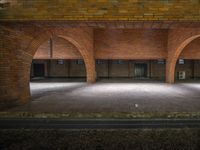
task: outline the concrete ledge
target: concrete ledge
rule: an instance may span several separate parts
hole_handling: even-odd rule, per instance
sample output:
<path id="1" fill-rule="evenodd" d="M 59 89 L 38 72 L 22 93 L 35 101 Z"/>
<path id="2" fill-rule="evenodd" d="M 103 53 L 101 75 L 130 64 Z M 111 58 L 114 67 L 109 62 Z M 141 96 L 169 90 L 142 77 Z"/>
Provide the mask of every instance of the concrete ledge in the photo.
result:
<path id="1" fill-rule="evenodd" d="M 0 118 L 36 118 L 34 119 L 40 118 L 59 119 L 200 119 L 200 112 L 131 112 L 104 112 L 94 113 L 84 112 L 86 113 L 80 112 L 75 112 L 56 113 L 36 112 L 15 112 L 1 111 L 0 114 Z"/>

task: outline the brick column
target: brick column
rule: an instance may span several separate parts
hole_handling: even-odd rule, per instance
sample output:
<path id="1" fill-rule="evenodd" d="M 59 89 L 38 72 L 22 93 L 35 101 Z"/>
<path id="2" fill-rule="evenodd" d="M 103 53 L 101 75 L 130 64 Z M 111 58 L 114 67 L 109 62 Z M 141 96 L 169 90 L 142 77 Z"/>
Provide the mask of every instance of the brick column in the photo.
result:
<path id="1" fill-rule="evenodd" d="M 18 83 L 16 74 L 17 68 L 16 69 L 14 65 L 16 65 L 16 61 L 14 60 L 14 56 L 12 52 L 12 51 L 1 45 L 0 50 L 0 87 L 0 109 L 5 107 L 5 108 L 10 106 L 12 105 L 16 105 L 18 102 L 19 96 Z"/>
<path id="2" fill-rule="evenodd" d="M 15 91 L 16 93 L 17 91 L 17 95 L 16 99 L 21 105 L 21 103 L 25 103 L 29 100 L 30 100 L 31 95 L 30 94 L 30 88 L 29 84 L 30 78 L 30 72 L 31 68 L 32 56 L 26 52 L 22 50 L 15 50 L 15 57 L 13 58 L 12 67 L 12 71 L 11 78 L 14 80 L 11 82 L 15 84 L 13 84 Z"/>
<path id="3" fill-rule="evenodd" d="M 95 83 L 96 81 L 96 73 L 95 64 L 95 60 L 96 59 L 92 58 L 87 62 L 87 61 L 85 62 L 89 64 L 86 64 L 87 79 L 87 83 Z"/>
<path id="4" fill-rule="evenodd" d="M 17 86 L 17 82 L 15 74 L 15 70 L 16 70 L 13 66 L 13 65 L 15 61 L 15 56 L 12 50 L 13 50 L 14 47 L 17 47 L 17 44 L 11 44 L 12 39 L 10 38 L 12 35 L 10 37 L 10 33 L 5 31 L 2 28 L 0 34 L 0 109 L 4 107 L 9 107 L 7 106 L 12 105 L 17 102 L 18 98 Z"/>
<path id="5" fill-rule="evenodd" d="M 30 90 L 30 84 L 29 86 L 30 80 L 30 74 L 31 62 L 30 64 L 26 64 L 22 62 L 19 62 L 18 65 L 18 73 L 17 71 L 18 77 L 18 86 L 17 86 L 19 93 L 19 101 L 20 103 L 24 103 L 28 101 L 28 99 L 29 101 L 31 97 Z"/>
<path id="6" fill-rule="evenodd" d="M 175 73 L 175 69 L 176 63 L 174 63 L 169 59 L 167 59 L 166 62 L 166 83 L 168 83 L 173 84 L 175 80 L 174 79 Z"/>

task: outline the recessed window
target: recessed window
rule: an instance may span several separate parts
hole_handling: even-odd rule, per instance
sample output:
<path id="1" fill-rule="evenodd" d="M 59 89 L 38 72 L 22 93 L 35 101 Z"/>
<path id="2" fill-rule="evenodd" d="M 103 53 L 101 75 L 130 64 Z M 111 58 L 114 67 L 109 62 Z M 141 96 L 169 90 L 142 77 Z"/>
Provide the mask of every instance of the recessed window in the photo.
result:
<path id="1" fill-rule="evenodd" d="M 57 64 L 62 65 L 64 64 L 64 60 L 57 60 Z"/>
<path id="2" fill-rule="evenodd" d="M 83 63 L 83 60 L 78 60 L 77 59 L 76 64 L 81 65 L 83 65 L 84 61 Z"/>
<path id="3" fill-rule="evenodd" d="M 114 59 L 113 64 L 125 64 L 126 62 L 122 60 L 115 60 Z"/>
<path id="4" fill-rule="evenodd" d="M 102 60 L 97 60 L 96 63 L 99 64 L 104 64 L 104 61 Z"/>
<path id="5" fill-rule="evenodd" d="M 179 61 L 179 64 L 185 64 L 185 63 L 184 59 L 179 59 L 178 63 Z"/>
<path id="6" fill-rule="evenodd" d="M 117 60 L 113 60 L 112 63 L 113 64 L 118 64 L 118 61 Z"/>
<path id="7" fill-rule="evenodd" d="M 165 60 L 164 59 L 160 59 L 156 62 L 159 64 L 165 64 Z"/>
<path id="8" fill-rule="evenodd" d="M 124 64 L 124 61 L 120 60 L 118 60 L 118 64 Z"/>

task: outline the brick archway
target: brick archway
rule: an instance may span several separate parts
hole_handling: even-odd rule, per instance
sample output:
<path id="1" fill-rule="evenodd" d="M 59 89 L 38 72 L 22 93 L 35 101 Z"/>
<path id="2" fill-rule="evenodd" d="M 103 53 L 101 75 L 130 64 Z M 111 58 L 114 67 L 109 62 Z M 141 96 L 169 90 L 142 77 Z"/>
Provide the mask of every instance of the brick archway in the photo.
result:
<path id="1" fill-rule="evenodd" d="M 84 45 L 78 44 L 80 43 L 73 38 L 73 37 L 65 35 L 66 34 L 58 30 L 53 31 L 49 30 L 51 31 L 45 31 L 40 37 L 40 35 L 34 38 L 34 40 L 33 40 L 25 51 L 29 51 L 33 57 L 35 53 L 41 44 L 49 39 L 50 37 L 55 36 L 59 37 L 65 40 L 70 42 L 71 43 L 75 46 L 82 56 L 85 63 L 86 71 L 87 82 L 90 83 L 92 83 L 96 81 L 95 65 L 95 61 L 92 54 L 93 52 L 92 50 L 92 52 L 88 50 L 87 49 Z"/>
<path id="2" fill-rule="evenodd" d="M 86 71 L 86 75 L 87 81 L 88 83 L 92 83 L 96 81 L 96 80 L 95 61 L 93 55 L 93 48 L 94 47 L 90 47 L 90 44 L 89 42 L 82 40 L 84 41 L 80 43 L 79 40 L 76 40 L 77 36 L 77 32 L 80 36 L 81 32 L 80 30 L 78 33 L 76 28 L 76 32 L 66 31 L 66 32 L 62 29 L 63 30 L 54 29 L 50 29 L 52 30 L 47 30 L 37 36 L 33 39 L 29 45 L 25 50 L 26 51 L 30 53 L 32 57 L 29 61 L 29 65 L 27 70 L 26 68 L 26 72 L 24 72 L 28 77 L 30 76 L 30 72 L 31 64 L 33 57 L 40 45 L 46 41 L 51 37 L 53 36 L 57 36 L 71 43 L 75 46 L 82 56 L 85 63 Z M 27 89 L 28 87 L 29 89 L 25 91 L 29 91 L 26 95 L 30 95 L 30 89 L 28 85 Z M 92 46 L 93 46 L 93 43 L 91 43 Z M 28 82 L 27 84 L 29 84 L 29 79 Z M 87 37 L 85 37 L 86 39 L 87 41 Z M 82 32 L 84 32 L 83 30 Z M 83 34 L 82 36 L 84 36 Z"/>
<path id="3" fill-rule="evenodd" d="M 175 75 L 176 63 L 180 55 L 186 46 L 192 42 L 194 40 L 200 37 L 200 33 L 199 30 L 195 30 L 197 31 L 188 32 L 188 34 L 186 30 L 186 34 L 181 35 L 179 31 L 175 37 L 174 35 L 176 34 L 171 35 L 174 37 L 168 40 L 170 40 L 174 42 L 178 42 L 176 44 L 168 42 L 172 45 L 168 45 L 168 56 L 167 60 L 166 69 L 166 82 L 169 83 L 174 83 L 175 79 Z M 176 39 L 177 36 L 178 38 L 178 40 L 174 40 Z M 170 46 L 171 49 L 169 49 Z M 183 30 L 182 32 L 184 32 Z"/>
<path id="4" fill-rule="evenodd" d="M 0 93 L 2 93 L 0 96 L 1 102 L 10 104 L 15 103 L 20 103 L 27 102 L 30 98 L 30 88 L 29 84 L 30 78 L 30 70 L 33 57 L 35 53 L 41 44 L 49 39 L 51 36 L 56 35 L 72 43 L 79 51 L 83 57 L 86 66 L 87 82 L 90 83 L 95 82 L 96 78 L 95 66 L 95 62 L 93 53 L 93 29 L 87 28 L 60 28 L 54 27 L 56 28 L 45 28 L 45 30 L 40 28 L 36 28 L 37 32 L 33 32 L 36 30 L 31 30 L 31 32 L 26 32 L 26 30 L 20 31 L 13 29 L 14 30 L 9 29 L 4 31 L 10 34 L 6 35 L 2 32 L 3 41 L 6 46 L 8 39 L 11 39 L 8 46 L 1 47 L 1 53 L 6 56 L 5 59 L 1 59 L 7 67 L 0 67 L 0 71 L 4 72 L 3 76 L 5 79 L 5 81 L 1 80 Z"/>

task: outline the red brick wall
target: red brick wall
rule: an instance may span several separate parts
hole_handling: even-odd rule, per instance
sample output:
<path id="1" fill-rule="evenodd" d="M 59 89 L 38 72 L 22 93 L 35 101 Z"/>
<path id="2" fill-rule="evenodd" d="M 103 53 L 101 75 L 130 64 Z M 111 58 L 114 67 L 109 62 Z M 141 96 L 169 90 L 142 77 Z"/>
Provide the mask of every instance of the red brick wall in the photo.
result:
<path id="1" fill-rule="evenodd" d="M 53 39 L 53 58 L 55 59 L 59 58 L 60 60 L 60 58 L 63 59 L 78 59 L 82 58 L 82 57 L 80 53 L 74 45 L 67 41 L 61 38 L 55 37 Z"/>
<path id="2" fill-rule="evenodd" d="M 52 39 L 52 57 L 50 57 L 50 50 L 51 52 L 50 44 L 50 40 L 49 40 L 41 45 L 38 49 L 35 55 L 34 54 L 34 59 L 47 59 L 51 58 L 56 59 L 78 59 L 82 58 L 81 54 L 80 53 L 75 46 L 68 41 L 62 38 L 54 36 Z"/>
<path id="3" fill-rule="evenodd" d="M 125 29 L 110 29 L 104 30 L 106 29 L 96 29 L 94 32 L 94 44 L 95 58 L 98 59 L 159 59 L 167 57 L 167 52 L 166 47 L 168 34 L 167 30 L 145 30 L 139 29 L 141 30 Z M 80 54 L 80 53 L 74 45 L 67 41 L 61 38 L 57 37 L 53 37 L 53 59 L 79 59 L 83 57 Z M 181 58 L 188 59 L 200 59 L 200 39 L 196 39 L 189 44 L 183 51 L 180 56 Z M 50 47 L 49 40 L 40 46 L 33 59 L 50 59 Z"/>
<path id="4" fill-rule="evenodd" d="M 94 44 L 95 58 L 98 59 L 151 59 L 166 58 L 167 53 L 166 49 L 167 39 L 167 30 L 138 30 L 124 29 L 112 30 L 96 29 L 94 32 Z M 53 40 L 53 58 L 73 59 L 77 59 L 82 58 L 80 54 L 74 46 L 65 40 L 60 38 L 55 37 Z M 33 58 L 42 58 L 45 54 L 47 48 L 49 54 L 49 45 L 43 44 L 38 50 L 39 52 Z M 46 50 L 45 47 L 43 47 L 46 46 Z M 48 55 L 47 56 L 48 59 Z"/>
<path id="5" fill-rule="evenodd" d="M 95 30 L 94 34 L 95 48 L 95 57 L 99 59 L 104 59 L 102 58 L 109 59 L 149 59 L 166 58 L 167 50 L 166 52 L 167 38 L 167 30 L 144 30 L 140 29 L 136 30 L 129 29 L 107 30 L 101 30 L 97 29 L 99 30 Z"/>
<path id="6" fill-rule="evenodd" d="M 186 46 L 180 56 L 181 58 L 188 59 L 200 59 L 200 38 L 198 38 L 196 39 Z"/>
<path id="7" fill-rule="evenodd" d="M 50 59 L 50 40 L 49 40 L 45 42 L 39 47 L 34 56 L 34 59 Z"/>

